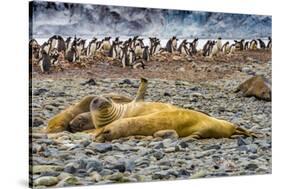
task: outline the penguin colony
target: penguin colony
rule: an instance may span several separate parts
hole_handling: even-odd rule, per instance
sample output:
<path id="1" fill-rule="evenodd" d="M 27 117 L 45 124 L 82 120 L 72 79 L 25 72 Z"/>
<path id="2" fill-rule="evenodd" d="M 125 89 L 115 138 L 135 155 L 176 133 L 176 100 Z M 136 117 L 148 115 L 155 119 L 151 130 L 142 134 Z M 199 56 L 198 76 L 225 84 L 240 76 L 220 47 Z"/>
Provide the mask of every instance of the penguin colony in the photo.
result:
<path id="1" fill-rule="evenodd" d="M 255 39 L 248 41 L 244 39 L 234 41 L 233 45 L 228 41 L 222 44 L 221 38 L 214 40 L 209 40 L 204 44 L 203 49 L 198 50 L 198 43 L 199 39 L 197 38 L 189 42 L 185 38 L 178 46 L 178 39 L 174 36 L 168 40 L 165 47 L 161 47 L 159 38 L 153 37 L 149 37 L 149 46 L 144 45 L 143 39 L 138 36 L 122 41 L 117 36 L 114 40 L 110 37 L 106 37 L 100 40 L 94 37 L 90 41 L 86 47 L 86 40 L 81 38 L 73 37 L 68 37 L 64 40 L 63 36 L 54 35 L 41 45 L 34 39 L 31 39 L 29 43 L 29 56 L 31 60 L 36 60 L 36 62 L 40 68 L 42 73 L 49 73 L 52 66 L 60 66 L 61 62 L 66 61 L 70 63 L 80 62 L 82 57 L 90 58 L 94 58 L 99 52 L 112 59 L 113 60 L 117 60 L 123 67 L 140 68 L 145 68 L 145 63 L 149 61 L 151 57 L 164 52 L 173 53 L 171 54 L 178 53 L 191 57 L 201 54 L 205 57 L 209 57 L 211 58 L 220 55 L 230 55 L 237 51 L 264 49 L 272 49 L 272 40 L 269 36 L 267 45 L 260 39 Z"/>

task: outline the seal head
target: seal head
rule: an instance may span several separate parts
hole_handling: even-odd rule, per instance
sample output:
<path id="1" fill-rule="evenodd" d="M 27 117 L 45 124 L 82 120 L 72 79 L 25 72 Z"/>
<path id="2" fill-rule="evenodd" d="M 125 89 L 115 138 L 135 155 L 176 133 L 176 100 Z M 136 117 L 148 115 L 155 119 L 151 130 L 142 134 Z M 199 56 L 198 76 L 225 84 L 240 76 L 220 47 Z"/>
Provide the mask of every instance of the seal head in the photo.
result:
<path id="1" fill-rule="evenodd" d="M 90 110 L 93 123 L 94 124 L 96 128 L 102 127 L 120 118 L 122 114 L 123 110 L 122 109 L 123 106 L 119 104 L 113 102 L 112 99 L 105 96 L 99 96 L 95 98 L 94 98 L 91 103 L 90 106 Z"/>

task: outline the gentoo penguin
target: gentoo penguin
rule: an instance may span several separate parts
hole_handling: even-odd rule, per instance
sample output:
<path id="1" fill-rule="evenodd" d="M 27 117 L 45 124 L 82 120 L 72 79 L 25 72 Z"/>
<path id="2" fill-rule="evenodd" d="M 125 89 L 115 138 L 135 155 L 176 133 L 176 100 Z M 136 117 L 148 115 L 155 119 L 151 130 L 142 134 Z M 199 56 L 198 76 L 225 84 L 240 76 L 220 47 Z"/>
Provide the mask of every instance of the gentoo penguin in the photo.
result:
<path id="1" fill-rule="evenodd" d="M 135 42 L 135 46 L 140 45 L 142 48 L 144 45 L 143 38 L 138 38 Z"/>
<path id="2" fill-rule="evenodd" d="M 228 54 L 233 54 L 237 49 L 235 44 L 231 44 L 228 51 L 230 53 Z"/>
<path id="3" fill-rule="evenodd" d="M 152 54 L 154 54 L 152 55 L 157 54 L 161 52 L 161 48 L 160 41 L 158 38 L 154 43 L 154 48 Z"/>
<path id="4" fill-rule="evenodd" d="M 61 36 L 57 35 L 54 35 L 48 39 L 48 41 L 50 44 L 51 45 L 50 48 L 49 52 L 54 49 L 56 48 L 59 52 L 66 51 L 66 46 L 64 40 Z"/>
<path id="5" fill-rule="evenodd" d="M 191 52 L 192 54 L 196 54 L 197 52 L 197 48 L 199 39 L 197 38 L 196 38 L 191 42 L 190 46 Z"/>
<path id="6" fill-rule="evenodd" d="M 267 49 L 271 49 L 272 47 L 272 38 L 270 37 L 268 37 L 268 41 L 269 40 L 267 45 Z"/>
<path id="7" fill-rule="evenodd" d="M 227 54 L 228 52 L 229 41 L 226 42 L 222 45 L 221 50 L 223 54 Z"/>
<path id="8" fill-rule="evenodd" d="M 250 50 L 256 50 L 257 48 L 257 41 L 256 40 L 252 40 L 250 43 Z"/>
<path id="9" fill-rule="evenodd" d="M 97 38 L 94 37 L 89 43 L 87 47 L 87 52 L 86 53 L 87 57 L 93 57 L 95 55 L 97 48 Z"/>
<path id="10" fill-rule="evenodd" d="M 244 50 L 244 43 L 245 39 L 241 39 L 240 41 L 234 40 L 236 49 L 241 51 Z"/>
<path id="11" fill-rule="evenodd" d="M 121 62 L 124 69 L 126 66 L 129 66 L 129 62 L 128 49 L 130 47 L 126 46 L 125 47 L 121 47 L 122 54 L 121 55 Z"/>
<path id="12" fill-rule="evenodd" d="M 177 45 L 177 40 L 178 40 L 174 35 L 171 39 L 170 38 L 166 44 L 166 50 L 171 53 L 174 53 L 176 51 Z"/>
<path id="13" fill-rule="evenodd" d="M 49 73 L 51 65 L 51 61 L 49 56 L 45 50 L 42 50 L 41 52 L 41 56 L 39 60 L 39 65 L 42 73 Z"/>
<path id="14" fill-rule="evenodd" d="M 265 47 L 266 47 L 264 42 L 260 39 L 256 39 L 260 42 L 259 43 L 261 49 L 265 49 Z"/>
<path id="15" fill-rule="evenodd" d="M 119 54 L 118 50 L 119 46 L 118 48 L 119 44 L 119 42 L 113 41 L 109 52 L 109 57 L 114 58 L 112 59 L 117 59 Z"/>
<path id="16" fill-rule="evenodd" d="M 41 47 L 40 53 L 44 51 L 41 50 L 44 50 L 48 55 L 51 50 L 51 42 L 49 41 L 46 42 L 44 42 L 41 46 Z"/>
<path id="17" fill-rule="evenodd" d="M 77 52 L 75 44 L 74 46 L 73 44 L 68 52 L 67 50 L 66 56 L 66 60 L 71 63 L 76 61 L 77 57 Z"/>
<path id="18" fill-rule="evenodd" d="M 210 50 L 212 43 L 212 42 L 213 41 L 209 40 L 204 44 L 203 49 L 203 56 L 209 56 Z"/>
<path id="19" fill-rule="evenodd" d="M 221 37 L 219 37 L 216 42 L 216 45 L 219 51 L 223 50 L 222 49 L 222 44 Z"/>
<path id="20" fill-rule="evenodd" d="M 86 40 L 82 39 L 80 39 L 77 43 L 76 48 L 77 52 L 77 56 L 76 56 L 78 60 L 79 60 L 82 54 L 83 49 L 85 48 L 85 44 Z"/>
<path id="21" fill-rule="evenodd" d="M 143 50 L 144 50 L 141 45 L 140 43 L 136 43 L 134 51 L 136 59 L 141 59 L 143 54 Z"/>
<path id="22" fill-rule="evenodd" d="M 188 49 L 187 45 L 188 43 L 186 39 L 184 39 L 179 46 L 177 50 L 179 50 L 177 51 L 181 53 L 180 54 L 190 55 Z"/>
<path id="23" fill-rule="evenodd" d="M 218 44 L 220 40 L 216 40 L 218 41 L 213 41 L 211 44 L 212 48 L 210 50 L 210 54 L 209 52 L 210 57 L 212 57 L 216 56 L 220 53 L 220 49 L 219 46 L 221 45 Z"/>
<path id="24" fill-rule="evenodd" d="M 97 50 L 102 51 L 105 53 L 109 53 L 111 46 L 111 45 L 110 41 L 111 37 L 105 37 L 100 45 L 99 49 Z"/>
<path id="25" fill-rule="evenodd" d="M 134 36 L 132 40 L 132 42 L 130 46 L 133 50 L 134 49 L 136 45 L 137 40 L 139 36 Z"/>
<path id="26" fill-rule="evenodd" d="M 147 63 L 150 59 L 150 57 L 149 46 L 144 46 L 143 55 L 142 54 L 143 60 L 145 60 Z"/>
<path id="27" fill-rule="evenodd" d="M 150 56 L 154 55 L 153 54 L 154 48 L 154 44 L 156 41 L 156 37 L 149 37 L 149 48 Z"/>
<path id="28" fill-rule="evenodd" d="M 66 50 L 66 45 L 64 40 L 62 36 L 58 35 L 57 38 L 58 43 L 57 44 L 57 48 L 58 52 L 65 52 Z"/>
<path id="29" fill-rule="evenodd" d="M 29 42 L 29 57 L 30 61 L 32 59 L 37 59 L 39 58 L 40 46 L 36 40 L 35 39 L 31 39 Z"/>
<path id="30" fill-rule="evenodd" d="M 54 48 L 50 53 L 50 63 L 53 65 L 58 65 L 59 64 L 58 59 L 60 54 L 59 53 L 58 49 Z"/>
<path id="31" fill-rule="evenodd" d="M 246 41 L 245 44 L 244 49 L 247 50 L 249 49 L 249 41 Z"/>
<path id="32" fill-rule="evenodd" d="M 66 41 L 65 39 L 66 50 L 70 49 L 71 37 L 67 37 Z"/>

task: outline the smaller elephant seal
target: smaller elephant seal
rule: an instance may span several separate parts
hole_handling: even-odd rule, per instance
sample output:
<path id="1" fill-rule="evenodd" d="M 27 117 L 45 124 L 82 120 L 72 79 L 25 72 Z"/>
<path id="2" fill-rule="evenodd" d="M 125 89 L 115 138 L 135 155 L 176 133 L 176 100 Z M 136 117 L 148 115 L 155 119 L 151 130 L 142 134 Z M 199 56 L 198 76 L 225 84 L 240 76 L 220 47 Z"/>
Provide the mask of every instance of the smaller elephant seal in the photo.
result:
<path id="1" fill-rule="evenodd" d="M 266 81 L 264 77 L 260 75 L 252 77 L 241 84 L 238 87 L 235 92 L 241 91 L 245 97 L 249 97 L 253 96 L 259 99 L 267 101 L 271 101 L 271 88 L 270 84 Z"/>
<path id="2" fill-rule="evenodd" d="M 74 133 L 77 132 L 81 132 L 86 130 L 95 129 L 95 127 L 92 121 L 91 115 L 90 112 L 86 112 L 78 115 L 69 123 L 69 127 L 68 129 L 69 131 Z"/>
<path id="3" fill-rule="evenodd" d="M 48 123 L 46 130 L 47 133 L 54 133 L 61 132 L 65 130 L 67 130 L 67 128 L 71 120 L 75 118 L 77 115 L 85 112 L 89 112 L 89 105 L 92 100 L 95 96 L 93 94 L 92 96 L 88 96 L 84 97 L 81 101 L 67 108 L 63 111 L 53 117 Z"/>

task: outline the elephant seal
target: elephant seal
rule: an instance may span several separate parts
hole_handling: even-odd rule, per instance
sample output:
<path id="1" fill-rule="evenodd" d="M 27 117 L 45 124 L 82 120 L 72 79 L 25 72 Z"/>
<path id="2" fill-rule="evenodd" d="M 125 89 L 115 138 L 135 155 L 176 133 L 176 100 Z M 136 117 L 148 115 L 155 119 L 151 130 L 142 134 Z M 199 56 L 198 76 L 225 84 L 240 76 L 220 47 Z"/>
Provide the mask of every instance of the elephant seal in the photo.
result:
<path id="1" fill-rule="evenodd" d="M 77 103 L 67 108 L 63 111 L 51 118 L 46 129 L 47 134 L 48 133 L 52 133 L 61 132 L 65 130 L 69 130 L 72 132 L 76 132 L 95 128 L 94 124 L 92 121 L 90 114 L 90 104 L 93 99 L 98 96 L 92 95 L 91 96 L 87 96 Z M 141 78 L 141 82 L 135 98 L 133 99 L 130 98 L 125 96 L 112 93 L 103 95 L 103 97 L 104 97 L 113 101 L 114 103 L 119 104 L 124 104 L 128 103 L 132 101 L 143 101 L 144 99 L 145 94 L 147 86 L 147 81 L 145 78 Z"/>
<path id="2" fill-rule="evenodd" d="M 115 112 L 119 113 L 114 117 L 110 117 L 112 121 L 105 126 L 98 129 L 92 132 L 95 137 L 96 141 L 102 142 L 125 137 L 137 135 L 152 136 L 157 132 L 164 130 L 175 130 L 179 137 L 187 137 L 192 139 L 215 138 L 228 138 L 237 135 L 253 136 L 257 137 L 256 135 L 227 121 L 215 118 L 199 112 L 187 109 L 183 109 L 169 104 L 154 102 L 137 102 L 125 107 L 116 106 L 113 102 L 101 97 L 97 97 L 92 101 L 97 100 L 98 104 L 92 104 L 93 108 L 98 108 L 97 112 L 106 112 L 113 106 L 115 106 Z"/>
<path id="3" fill-rule="evenodd" d="M 87 130 L 94 129 L 95 127 L 92 121 L 90 112 L 85 112 L 78 115 L 73 119 L 70 121 L 69 126 L 69 131 L 74 133 L 75 132 L 79 132 Z"/>
<path id="4" fill-rule="evenodd" d="M 116 120 L 125 116 L 126 116 L 127 110 L 130 111 L 129 107 L 134 106 L 134 104 L 138 102 L 142 102 L 144 100 L 144 96 L 147 88 L 147 80 L 143 78 L 141 78 L 141 83 L 137 92 L 137 94 L 135 98 L 132 102 L 125 104 L 116 103 L 111 99 L 106 96 L 98 96 L 94 98 L 91 102 L 90 106 L 90 110 L 93 123 L 97 129 L 104 126 Z"/>
<path id="5" fill-rule="evenodd" d="M 63 111 L 53 117 L 48 123 L 46 130 L 47 133 L 52 133 L 61 132 L 67 129 L 68 126 L 70 121 L 76 116 L 79 114 L 90 111 L 89 110 L 89 105 L 92 100 L 95 96 L 94 95 L 88 96 L 85 97 L 79 102 L 67 108 Z"/>
<path id="6" fill-rule="evenodd" d="M 252 77 L 241 84 L 238 87 L 235 91 L 236 92 L 241 91 L 243 94 L 243 96 L 248 97 L 253 96 L 259 99 L 267 101 L 271 101 L 271 88 L 270 84 L 266 81 L 264 77 L 260 75 L 258 75 L 253 77 Z"/>

